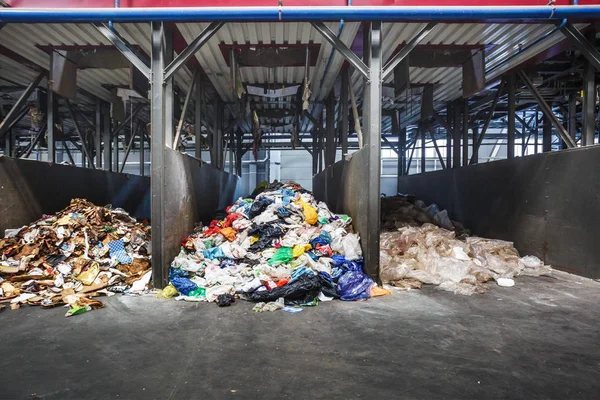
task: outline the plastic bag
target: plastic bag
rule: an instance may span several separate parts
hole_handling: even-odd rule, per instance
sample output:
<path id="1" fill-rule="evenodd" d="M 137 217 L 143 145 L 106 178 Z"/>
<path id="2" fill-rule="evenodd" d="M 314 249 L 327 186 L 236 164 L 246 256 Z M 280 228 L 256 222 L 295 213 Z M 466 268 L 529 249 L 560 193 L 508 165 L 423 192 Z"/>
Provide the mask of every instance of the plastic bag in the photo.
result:
<path id="1" fill-rule="evenodd" d="M 280 298 L 284 298 L 286 305 L 296 305 L 308 303 L 317 298 L 321 290 L 320 278 L 315 275 L 302 275 L 296 280 L 281 287 L 277 287 L 270 291 L 264 290 L 258 290 L 248 295 L 248 297 L 251 301 L 260 302 L 266 302 L 275 301 Z"/>
<path id="2" fill-rule="evenodd" d="M 229 227 L 221 229 L 220 233 L 224 236 L 230 241 L 234 241 L 236 238 L 237 233 L 233 228 Z"/>
<path id="3" fill-rule="evenodd" d="M 214 247 L 204 250 L 203 251 L 203 256 L 208 259 L 212 260 L 213 259 L 220 258 L 224 258 L 226 257 L 223 251 L 220 247 Z"/>
<path id="4" fill-rule="evenodd" d="M 281 247 L 281 248 L 277 250 L 275 254 L 268 262 L 269 265 L 273 265 L 286 264 L 290 262 L 293 258 L 293 249 L 289 247 Z"/>
<path id="5" fill-rule="evenodd" d="M 360 271 L 348 271 L 340 277 L 337 283 L 337 292 L 339 295 L 341 300 L 347 301 L 362 300 L 367 299 L 370 297 L 372 285 L 375 285 L 374 281 L 362 272 Z"/>
<path id="6" fill-rule="evenodd" d="M 292 254 L 293 258 L 296 258 L 302 255 L 306 251 L 310 250 L 311 249 L 311 245 L 309 244 L 298 244 L 294 246 L 292 250 Z"/>
<path id="7" fill-rule="evenodd" d="M 360 246 L 360 242 L 358 234 L 348 234 L 343 238 L 342 242 L 343 252 L 341 252 L 345 257 L 346 259 L 351 260 L 356 260 L 362 257 L 362 251 Z"/>
<path id="8" fill-rule="evenodd" d="M 194 282 L 187 278 L 176 276 L 171 279 L 171 284 L 176 288 L 178 292 L 185 296 L 190 295 L 188 294 L 199 287 L 194 283 Z"/>
<path id="9" fill-rule="evenodd" d="M 272 202 L 269 200 L 258 200 L 253 202 L 249 210 L 249 216 L 251 219 L 261 214 Z"/>
<path id="10" fill-rule="evenodd" d="M 299 201 L 303 208 L 303 213 L 305 220 L 308 224 L 313 225 L 318 222 L 318 215 L 315 208 L 311 206 L 305 202 L 301 199 Z"/>
<path id="11" fill-rule="evenodd" d="M 169 284 L 162 290 L 157 295 L 158 298 L 165 298 L 165 299 L 174 297 L 178 295 L 178 292 L 176 288 L 171 284 Z"/>

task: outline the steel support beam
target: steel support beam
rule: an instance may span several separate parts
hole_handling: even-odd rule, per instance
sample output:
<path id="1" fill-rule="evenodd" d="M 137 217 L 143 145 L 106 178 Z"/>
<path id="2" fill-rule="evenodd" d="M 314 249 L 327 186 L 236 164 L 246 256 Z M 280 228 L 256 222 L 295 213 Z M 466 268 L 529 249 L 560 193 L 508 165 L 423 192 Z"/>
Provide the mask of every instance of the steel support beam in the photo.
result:
<path id="1" fill-rule="evenodd" d="M 165 144 L 167 147 L 171 147 L 173 142 L 174 130 L 174 77 L 165 78 L 163 74 L 165 92 L 164 90 L 165 108 L 164 116 L 165 120 Z M 164 63 L 167 64 L 173 61 L 174 56 L 173 37 L 173 31 L 170 29 L 164 29 Z"/>
<path id="2" fill-rule="evenodd" d="M 590 35 L 590 39 L 593 39 L 592 43 L 571 23 L 567 22 L 566 24 L 561 24 L 562 28 L 561 31 L 567 39 L 569 39 L 578 49 L 586 59 L 593 67 L 596 71 L 600 72 L 600 52 L 596 48 L 594 43 L 595 41 L 595 34 Z"/>
<path id="3" fill-rule="evenodd" d="M 500 97 L 503 91 L 506 81 L 503 79 L 500 84 L 497 91 L 492 103 L 486 120 L 483 126 L 480 134 L 475 145 L 474 146 L 474 150 L 469 164 L 474 164 L 472 163 L 478 162 L 478 151 L 482 143 L 490 123 L 492 119 L 497 105 Z M 474 156 L 477 155 L 477 157 Z"/>
<path id="4" fill-rule="evenodd" d="M 382 80 L 384 80 L 394 71 L 395 67 L 399 65 L 420 42 L 430 33 L 438 23 L 435 21 L 430 22 L 417 33 L 402 49 L 385 64 L 382 75 Z"/>
<path id="5" fill-rule="evenodd" d="M 111 126 L 110 109 L 107 104 L 104 108 L 102 118 L 102 130 L 103 152 L 103 165 L 104 169 L 108 171 L 112 171 L 112 167 L 111 136 Z"/>
<path id="6" fill-rule="evenodd" d="M 595 71 L 593 65 L 587 61 L 584 63 L 583 84 L 582 121 L 582 129 L 581 133 L 582 141 L 582 145 L 585 146 L 592 145 L 594 142 L 596 123 L 596 114 L 595 110 L 596 106 L 596 90 Z"/>
<path id="7" fill-rule="evenodd" d="M 325 166 L 327 167 L 335 163 L 336 150 L 335 133 L 335 120 L 334 116 L 335 110 L 335 97 L 332 89 L 327 99 L 326 110 L 326 149 Z"/>
<path id="8" fill-rule="evenodd" d="M 478 151 L 476 144 L 478 140 L 478 134 L 479 128 L 477 127 L 473 127 L 472 130 L 473 135 L 472 144 L 472 159 L 476 161 L 474 162 L 477 163 L 479 158 Z"/>
<path id="9" fill-rule="evenodd" d="M 164 80 L 171 78 L 177 70 L 183 66 L 190 58 L 194 56 L 197 51 L 199 51 L 202 46 L 207 43 L 210 39 L 224 24 L 224 22 L 212 22 L 209 26 L 205 28 L 199 36 L 195 39 L 174 59 L 169 63 L 164 72 Z"/>
<path id="10" fill-rule="evenodd" d="M 398 157 L 397 168 L 397 173 L 398 177 L 403 175 L 403 164 L 405 140 L 402 136 L 402 132 L 399 126 L 399 119 L 398 112 L 396 110 L 391 116 L 392 135 L 398 135 L 398 149 L 397 153 Z M 399 190 L 399 179 L 397 185 L 397 193 Z"/>
<path id="11" fill-rule="evenodd" d="M 464 99 L 463 106 L 463 110 L 462 133 L 462 166 L 467 166 L 469 161 L 469 155 L 468 157 L 469 149 L 468 141 L 469 119 L 469 108 L 468 99 Z M 437 144 L 436 147 L 437 150 Z"/>
<path id="12" fill-rule="evenodd" d="M 429 132 L 432 139 L 432 141 L 438 157 L 438 159 L 443 170 L 444 168 L 445 170 L 446 166 L 444 160 L 437 144 L 437 142 L 435 136 L 435 132 L 433 128 L 432 128 L 430 124 L 427 124 L 427 128 Z"/>
<path id="13" fill-rule="evenodd" d="M 516 78 L 514 74 L 510 74 L 507 79 L 508 91 L 508 113 L 507 120 L 508 118 L 507 143 L 507 158 L 510 159 L 514 158 L 515 152 L 515 140 L 516 104 Z"/>
<path id="14" fill-rule="evenodd" d="M 453 130 L 453 156 L 452 154 L 453 162 L 453 168 L 459 168 L 461 161 L 461 122 L 462 120 L 461 115 L 461 111 L 462 105 L 460 100 L 457 100 L 453 108 L 454 112 L 453 119 L 454 117 Z"/>
<path id="15" fill-rule="evenodd" d="M 202 138 L 201 131 L 202 123 L 203 97 L 204 96 L 202 79 L 201 74 L 196 74 L 195 95 L 195 107 L 194 111 L 195 119 L 194 129 L 195 137 L 195 157 L 200 160 L 202 159 Z"/>
<path id="16" fill-rule="evenodd" d="M 16 118 L 22 110 L 26 105 L 30 96 L 40 83 L 42 79 L 46 76 L 46 72 L 44 71 L 39 73 L 33 81 L 26 88 L 13 106 L 8 113 L 0 123 L 0 140 L 8 130 L 11 124 Z"/>
<path id="17" fill-rule="evenodd" d="M 420 169 L 420 173 L 422 173 L 426 172 L 426 130 L 424 125 L 424 121 L 419 124 L 419 130 L 421 138 L 421 152 Z"/>
<path id="18" fill-rule="evenodd" d="M 367 155 L 368 180 L 366 184 L 367 197 L 366 214 L 367 225 L 366 234 L 361 235 L 361 239 L 366 241 L 365 264 L 366 273 L 370 275 L 375 281 L 379 281 L 379 250 L 380 220 L 380 208 L 381 150 L 381 110 L 382 88 L 382 55 L 381 46 L 382 42 L 381 21 L 374 21 L 369 23 L 369 36 L 364 49 L 368 67 L 368 77 L 364 91 L 363 120 L 366 131 L 365 140 Z"/>
<path id="19" fill-rule="evenodd" d="M 312 21 L 311 24 L 335 49 L 339 51 L 344 58 L 357 70 L 366 78 L 369 79 L 370 74 L 368 66 L 350 49 L 338 38 L 336 34 L 321 21 Z"/>
<path id="20" fill-rule="evenodd" d="M 125 152 L 122 163 L 121 164 L 119 172 L 123 173 L 128 158 L 134 143 L 135 139 L 140 128 L 140 122 L 138 121 L 136 125 L 135 129 L 132 129 L 129 142 L 126 147 Z"/>
<path id="21" fill-rule="evenodd" d="M 144 61 L 140 59 L 130 47 L 126 40 L 113 29 L 112 29 L 107 25 L 103 23 L 98 23 L 94 25 L 100 33 L 106 37 L 142 74 L 147 78 L 150 79 L 150 70 Z"/>
<path id="22" fill-rule="evenodd" d="M 90 165 L 91 169 L 95 169 L 93 159 L 90 154 L 88 150 L 86 141 L 82 131 L 81 130 L 78 122 L 73 111 L 72 106 L 69 99 L 65 98 L 65 103 L 66 103 L 70 118 L 72 119 L 74 124 L 75 130 L 81 142 L 82 151 Z M 83 157 L 82 160 L 83 163 Z"/>
<path id="23" fill-rule="evenodd" d="M 199 70 L 196 70 L 193 77 L 190 87 L 187 92 L 183 107 L 177 127 L 174 141 L 173 142 L 173 149 L 177 149 L 179 142 L 180 137 L 182 128 L 185 121 L 185 117 L 187 113 L 189 106 L 191 97 L 194 90 L 194 86 L 196 81 L 199 74 Z"/>
<path id="24" fill-rule="evenodd" d="M 551 120 L 560 137 L 563 139 L 569 148 L 576 147 L 576 143 L 570 136 L 556 116 L 553 112 L 551 107 L 544 100 L 529 78 L 523 71 L 519 71 L 519 75 L 530 92 L 532 93 L 544 115 Z M 595 86 L 592 95 L 595 100 Z M 593 141 L 593 135 L 594 131 L 592 129 L 592 143 Z M 595 126 L 595 118 L 594 120 L 593 129 Z M 593 107 L 595 107 L 595 103 L 594 101 Z"/>
<path id="25" fill-rule="evenodd" d="M 145 141 L 146 135 L 146 126 L 142 125 L 140 132 L 140 147 L 139 152 L 140 150 L 139 159 L 139 172 L 140 176 L 145 176 L 145 147 L 146 139 Z"/>
<path id="26" fill-rule="evenodd" d="M 164 25 L 160 22 L 152 22 L 151 81 L 151 165 L 151 213 L 152 235 L 152 259 L 153 285 L 158 288 L 163 288 L 167 285 L 169 261 L 165 257 L 163 246 L 166 235 L 164 224 L 165 214 L 164 195 L 166 180 L 165 173 L 165 89 L 163 85 L 164 79 L 164 52 L 163 43 Z"/>
<path id="27" fill-rule="evenodd" d="M 37 134 L 33 141 L 26 149 L 22 154 L 17 157 L 21 158 L 28 158 L 35 147 L 46 132 L 47 128 L 48 125 L 46 123 L 40 130 Z"/>
<path id="28" fill-rule="evenodd" d="M 569 94 L 568 103 L 568 132 L 575 142 L 576 141 L 577 123 L 577 93 L 573 92 Z"/>
<path id="29" fill-rule="evenodd" d="M 348 153 L 348 146 L 349 124 L 349 109 L 348 105 L 349 87 L 350 82 L 349 75 L 349 69 L 345 68 L 342 72 L 339 111 L 341 114 L 341 125 L 340 130 L 342 154 L 342 160 L 346 157 Z"/>
<path id="30" fill-rule="evenodd" d="M 102 107 L 101 102 L 98 98 L 96 101 L 95 118 L 95 131 L 94 138 L 95 156 L 96 168 L 101 169 L 102 167 L 102 131 L 101 127 L 102 121 L 101 111 Z"/>
<path id="31" fill-rule="evenodd" d="M 111 138 L 113 138 L 117 136 L 121 131 L 122 130 L 130 124 L 130 123 L 145 106 L 146 105 L 142 103 L 137 105 L 121 124 L 116 127 L 111 133 Z"/>
<path id="32" fill-rule="evenodd" d="M 542 151 L 545 152 L 551 152 L 552 150 L 552 125 L 548 117 L 544 115 L 543 120 L 543 126 L 542 147 Z"/>
<path id="33" fill-rule="evenodd" d="M 56 131 L 55 127 L 56 123 L 54 112 L 55 111 L 54 102 L 56 101 L 54 93 L 49 85 L 47 92 L 47 113 L 46 117 L 47 137 L 47 161 L 52 163 L 56 162 L 55 139 L 55 135 Z M 62 134 L 64 137 L 64 132 Z"/>

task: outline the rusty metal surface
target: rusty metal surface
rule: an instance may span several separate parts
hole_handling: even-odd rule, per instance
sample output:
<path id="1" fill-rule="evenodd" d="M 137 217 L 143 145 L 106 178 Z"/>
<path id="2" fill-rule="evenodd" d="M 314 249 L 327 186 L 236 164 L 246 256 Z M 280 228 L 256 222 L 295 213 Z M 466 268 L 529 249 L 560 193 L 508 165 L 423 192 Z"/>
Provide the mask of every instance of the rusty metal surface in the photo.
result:
<path id="1" fill-rule="evenodd" d="M 379 221 L 369 220 L 367 211 L 368 203 L 368 192 L 366 188 L 368 180 L 367 148 L 354 153 L 346 160 L 339 161 L 313 177 L 313 192 L 316 199 L 327 203 L 331 210 L 337 213 L 344 213 L 352 216 L 354 229 L 361 235 L 361 247 L 366 260 L 368 252 L 376 262 L 365 263 L 365 272 L 374 279 L 378 280 L 378 271 L 379 239 L 378 235 L 371 235 L 369 241 L 367 232 L 375 226 L 379 231 Z"/>
<path id="2" fill-rule="evenodd" d="M 150 219 L 150 179 L 138 176 L 35 161 L 9 158 L 1 156 L 0 161 L 0 196 L 2 203 L 2 210 L 0 214 L 0 235 L 5 229 L 19 227 L 38 219 L 44 214 L 52 214 L 68 206 L 72 198 L 84 198 L 98 205 L 111 204 L 115 207 L 120 207 L 139 219 Z"/>
<path id="3" fill-rule="evenodd" d="M 435 203 L 448 210 L 451 218 L 462 222 L 477 235 L 513 241 L 517 249 L 523 254 L 534 254 L 556 268 L 593 278 L 600 278 L 600 248 L 597 244 L 597 238 L 600 233 L 600 214 L 597 209 L 600 202 L 600 176 L 594 172 L 600 168 L 600 146 L 542 154 L 488 163 L 462 168 L 401 177 L 399 192 L 413 194 L 427 203 Z"/>
<path id="4" fill-rule="evenodd" d="M 239 178 L 218 169 L 195 158 L 167 148 L 165 156 L 166 182 L 166 187 L 164 199 L 165 213 L 165 237 L 163 241 L 163 251 L 167 260 L 171 260 L 178 254 L 181 240 L 190 234 L 198 222 L 209 223 L 217 210 L 223 209 L 234 202 L 238 195 L 239 185 Z M 168 269 L 168 264 L 162 268 Z"/>

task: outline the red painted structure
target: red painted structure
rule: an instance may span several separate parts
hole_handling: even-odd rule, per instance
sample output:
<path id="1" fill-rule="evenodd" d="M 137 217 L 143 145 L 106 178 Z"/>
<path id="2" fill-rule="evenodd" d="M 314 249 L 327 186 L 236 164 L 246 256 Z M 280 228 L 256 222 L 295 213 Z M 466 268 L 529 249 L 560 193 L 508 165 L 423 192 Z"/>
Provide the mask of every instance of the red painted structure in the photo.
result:
<path id="1" fill-rule="evenodd" d="M 352 0 L 352 6 L 543 6 L 548 5 L 548 0 L 431 0 L 423 2 L 422 0 Z M 174 7 L 240 7 L 279 6 L 279 0 L 120 0 L 120 8 Z M 70 8 L 115 8 L 115 0 L 53 0 L 50 5 L 48 0 L 4 0 L 10 7 L 21 8 Z M 282 0 L 283 6 L 306 6 L 310 7 L 341 6 L 348 6 L 348 0 Z M 559 6 L 573 5 L 573 0 L 556 0 L 554 5 Z M 579 5 L 600 4 L 600 0 L 579 0 Z"/>

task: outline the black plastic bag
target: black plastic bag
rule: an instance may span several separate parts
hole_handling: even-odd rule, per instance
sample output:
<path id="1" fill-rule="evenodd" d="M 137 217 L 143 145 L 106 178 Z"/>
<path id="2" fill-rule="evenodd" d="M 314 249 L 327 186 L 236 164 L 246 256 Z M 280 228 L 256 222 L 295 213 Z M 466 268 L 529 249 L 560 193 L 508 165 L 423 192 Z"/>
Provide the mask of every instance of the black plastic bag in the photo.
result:
<path id="1" fill-rule="evenodd" d="M 217 296 L 217 305 L 220 307 L 225 307 L 230 306 L 235 302 L 235 298 L 233 295 L 229 294 L 222 294 Z"/>
<path id="2" fill-rule="evenodd" d="M 264 250 L 266 248 L 272 247 L 273 240 L 279 238 L 284 235 L 283 230 L 279 227 L 275 225 L 265 224 L 261 224 L 259 225 L 255 225 L 247 232 L 251 235 L 258 236 L 259 240 L 249 247 L 250 252 L 256 252 Z"/>
<path id="3" fill-rule="evenodd" d="M 281 287 L 277 287 L 270 291 L 265 290 L 255 291 L 248 295 L 249 300 L 256 302 L 266 302 L 275 301 L 283 296 L 286 305 L 298 305 L 308 303 L 314 300 L 319 295 L 322 286 L 319 277 L 315 275 L 309 275 L 305 274 L 300 276 L 299 278 Z"/>
<path id="4" fill-rule="evenodd" d="M 253 202 L 251 206 L 249 211 L 249 215 L 251 219 L 261 214 L 268 206 L 268 205 L 272 203 L 270 200 L 258 200 Z"/>

